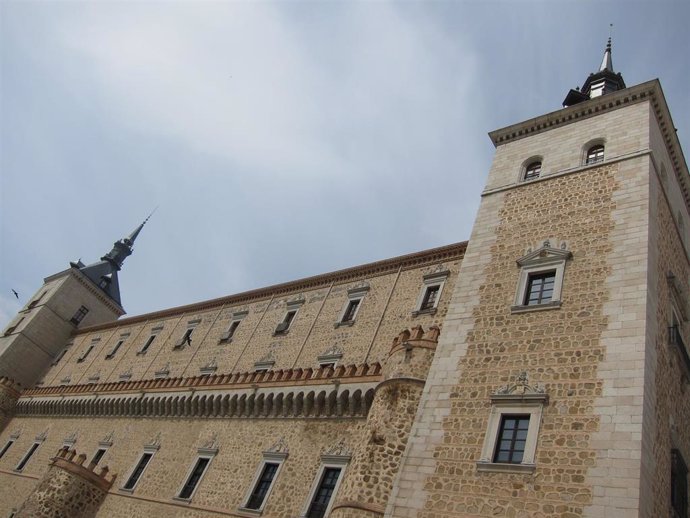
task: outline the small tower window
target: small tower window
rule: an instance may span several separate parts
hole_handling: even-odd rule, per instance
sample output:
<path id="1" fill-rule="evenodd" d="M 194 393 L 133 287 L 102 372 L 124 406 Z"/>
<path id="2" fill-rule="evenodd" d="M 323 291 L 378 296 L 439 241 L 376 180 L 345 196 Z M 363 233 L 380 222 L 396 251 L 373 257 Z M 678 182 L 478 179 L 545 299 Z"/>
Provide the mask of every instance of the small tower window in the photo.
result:
<path id="1" fill-rule="evenodd" d="M 604 145 L 598 144 L 589 148 L 587 152 L 586 160 L 586 164 L 592 164 L 604 161 L 604 149 L 605 151 Z"/>
<path id="2" fill-rule="evenodd" d="M 534 161 L 529 164 L 526 168 L 523 178 L 524 181 L 528 181 L 533 180 L 539 178 L 541 171 L 542 166 L 541 161 Z"/>
<path id="3" fill-rule="evenodd" d="M 89 312 L 88 308 L 84 306 L 81 306 L 76 312 L 72 318 L 71 317 L 71 322 L 75 325 L 79 325 L 79 324 Z"/>

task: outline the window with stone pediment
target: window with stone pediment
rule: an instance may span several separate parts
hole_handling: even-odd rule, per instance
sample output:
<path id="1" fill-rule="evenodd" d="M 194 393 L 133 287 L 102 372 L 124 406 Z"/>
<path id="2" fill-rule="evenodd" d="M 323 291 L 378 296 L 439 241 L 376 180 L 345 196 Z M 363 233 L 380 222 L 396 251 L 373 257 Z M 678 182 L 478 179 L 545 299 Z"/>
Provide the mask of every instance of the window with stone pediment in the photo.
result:
<path id="1" fill-rule="evenodd" d="M 551 240 L 546 240 L 535 250 L 530 249 L 527 254 L 517 260 L 517 264 L 520 269 L 515 298 L 511 309 L 512 313 L 558 308 L 561 304 L 562 290 L 566 264 L 573 254 L 568 250 L 565 241 L 557 248 L 551 247 Z"/>
<path id="2" fill-rule="evenodd" d="M 218 435 L 214 433 L 210 440 L 198 449 L 198 455 L 190 470 L 186 475 L 185 480 L 175 499 L 190 501 L 197 489 L 201 481 L 208 469 L 213 459 L 218 452 Z"/>
<path id="3" fill-rule="evenodd" d="M 322 453 L 321 462 L 302 513 L 299 518 L 322 518 L 329 515 L 345 470 L 351 458 L 352 453 L 345 444 L 343 439 Z"/>
<path id="4" fill-rule="evenodd" d="M 263 452 L 263 460 L 255 474 L 250 490 L 246 495 L 244 499 L 244 503 L 238 510 L 255 515 L 260 515 L 263 511 L 282 466 L 288 455 L 288 449 L 283 437 L 276 442 L 268 450 Z"/>
<path id="5" fill-rule="evenodd" d="M 481 471 L 504 472 L 533 472 L 536 465 L 536 450 L 543 409 L 548 403 L 548 396 L 543 387 L 530 385 L 527 372 L 522 372 L 514 384 L 501 387 L 491 395 L 491 410 L 481 456 L 477 463 L 477 469 Z"/>
<path id="6" fill-rule="evenodd" d="M 449 270 L 442 265 L 438 265 L 428 273 L 423 276 L 423 285 L 417 299 L 416 306 L 412 313 L 413 317 L 422 314 L 435 314 L 438 306 L 445 283 L 450 273 Z"/>

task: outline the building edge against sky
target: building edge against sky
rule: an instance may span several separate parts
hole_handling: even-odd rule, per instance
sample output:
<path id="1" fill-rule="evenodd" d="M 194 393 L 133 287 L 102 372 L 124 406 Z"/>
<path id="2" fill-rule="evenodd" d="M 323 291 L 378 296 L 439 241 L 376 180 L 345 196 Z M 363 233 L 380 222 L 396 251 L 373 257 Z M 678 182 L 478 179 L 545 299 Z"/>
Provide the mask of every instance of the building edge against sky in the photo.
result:
<path id="1" fill-rule="evenodd" d="M 630 517 L 687 516 L 690 405 L 684 395 L 689 381 L 690 177 L 660 85 L 656 80 L 629 87 L 613 69 L 610 40 L 600 67 L 564 99 L 565 108 L 490 133 L 496 152 L 469 241 L 212 301 L 121 320 L 117 274 L 143 224 L 94 265 L 72 263 L 70 269 L 50 277 L 0 337 L 0 512 L 43 517 L 58 510 L 73 516 L 153 516 L 458 517 Z"/>

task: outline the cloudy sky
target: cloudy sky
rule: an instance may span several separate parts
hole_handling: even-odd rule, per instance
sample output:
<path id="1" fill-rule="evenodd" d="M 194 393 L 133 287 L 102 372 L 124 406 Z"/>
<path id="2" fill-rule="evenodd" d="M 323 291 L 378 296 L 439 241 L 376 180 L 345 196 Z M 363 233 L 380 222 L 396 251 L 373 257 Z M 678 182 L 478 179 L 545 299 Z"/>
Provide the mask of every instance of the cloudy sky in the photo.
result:
<path id="1" fill-rule="evenodd" d="M 613 22 L 613 64 L 629 85 L 660 77 L 686 154 L 690 153 L 689 1 L 631 1 L 279 2 L 20 2 L 0 1 L 0 325 L 4 325 L 48 275 L 66 268 L 71 260 L 94 262 L 157 207 L 120 276 L 123 305 L 130 315 L 202 300 L 468 239 L 493 150 L 486 132 L 560 108 L 565 93 L 598 67 Z"/>

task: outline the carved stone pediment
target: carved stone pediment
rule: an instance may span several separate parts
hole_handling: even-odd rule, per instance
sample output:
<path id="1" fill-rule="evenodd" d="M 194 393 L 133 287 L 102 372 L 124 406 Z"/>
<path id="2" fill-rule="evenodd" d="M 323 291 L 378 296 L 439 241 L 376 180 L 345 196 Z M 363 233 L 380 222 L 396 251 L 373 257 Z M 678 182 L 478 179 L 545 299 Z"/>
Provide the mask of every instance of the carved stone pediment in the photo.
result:
<path id="1" fill-rule="evenodd" d="M 198 448 L 199 453 L 206 454 L 216 454 L 219 449 L 218 437 L 218 433 L 214 432 L 207 440 L 202 442 L 201 446 Z"/>
<path id="2" fill-rule="evenodd" d="M 545 240 L 540 247 L 533 250 L 528 248 L 527 254 L 517 260 L 518 266 L 522 267 L 535 265 L 552 262 L 561 262 L 571 258 L 573 254 L 567 250 L 567 244 L 563 241 L 558 248 L 551 247 L 551 240 Z"/>
<path id="3" fill-rule="evenodd" d="M 317 358 L 319 362 L 331 362 L 339 360 L 343 357 L 344 352 L 342 348 L 337 345 L 333 345 L 327 349 L 320 355 Z"/>
<path id="4" fill-rule="evenodd" d="M 321 457 L 323 461 L 344 460 L 348 460 L 352 457 L 352 452 L 347 446 L 342 438 L 341 440 L 324 450 Z"/>
<path id="5" fill-rule="evenodd" d="M 112 446 L 114 438 L 114 431 L 111 431 L 105 435 L 99 442 L 99 446 L 108 447 Z"/>
<path id="6" fill-rule="evenodd" d="M 157 450 L 160 448 L 161 444 L 161 438 L 162 434 L 159 430 L 144 446 L 145 450 Z"/>
<path id="7" fill-rule="evenodd" d="M 517 378 L 515 383 L 502 386 L 491 395 L 491 402 L 526 401 L 524 400 L 548 402 L 548 395 L 545 391 L 544 387 L 540 385 L 533 386 L 529 384 L 529 377 L 527 372 L 522 372 Z"/>

